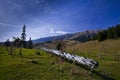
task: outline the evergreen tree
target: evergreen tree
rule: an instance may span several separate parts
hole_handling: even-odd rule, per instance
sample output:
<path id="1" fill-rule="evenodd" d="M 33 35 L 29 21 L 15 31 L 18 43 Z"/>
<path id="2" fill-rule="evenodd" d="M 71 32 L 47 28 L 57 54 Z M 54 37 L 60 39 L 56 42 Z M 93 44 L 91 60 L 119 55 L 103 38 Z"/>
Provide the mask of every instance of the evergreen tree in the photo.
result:
<path id="1" fill-rule="evenodd" d="M 102 32 L 103 40 L 107 39 L 107 30 L 103 30 Z"/>
<path id="2" fill-rule="evenodd" d="M 18 48 L 19 50 L 18 55 L 21 55 L 22 57 L 22 43 L 20 42 L 22 42 L 20 38 L 19 37 L 15 38 L 17 37 L 13 37 L 14 41 L 14 46 Z M 12 52 L 13 52 L 13 51 L 12 50 Z"/>
<path id="3" fill-rule="evenodd" d="M 10 46 L 10 42 L 8 38 L 5 42 L 5 46 L 8 47 Z"/>
<path id="4" fill-rule="evenodd" d="M 104 39 L 102 31 L 98 32 L 97 37 L 98 42 L 99 41 L 103 41 Z"/>
<path id="5" fill-rule="evenodd" d="M 97 35 L 94 35 L 92 39 L 90 40 L 97 40 Z"/>
<path id="6" fill-rule="evenodd" d="M 24 24 L 23 29 L 21 36 L 21 42 L 22 46 L 26 48 L 26 24 L 25 26 Z"/>
<path id="7" fill-rule="evenodd" d="M 99 32 L 94 36 L 93 36 L 92 40 L 96 40 L 97 38 L 98 41 L 102 41 L 108 39 L 116 39 L 120 37 L 120 24 L 117 25 L 114 27 L 115 26 L 111 27 L 107 28 L 109 29 L 103 30 Z"/>
<path id="8" fill-rule="evenodd" d="M 57 50 L 61 50 L 62 46 L 63 45 L 59 42 L 56 47 Z"/>
<path id="9" fill-rule="evenodd" d="M 115 28 L 117 36 L 120 37 L 120 24 L 117 24 Z"/>
<path id="10" fill-rule="evenodd" d="M 115 27 L 113 27 L 113 29 L 114 39 L 117 39 L 118 37 L 117 31 Z"/>
<path id="11" fill-rule="evenodd" d="M 15 38 L 17 37 L 13 37 L 14 41 L 13 42 L 15 47 L 21 47 L 21 41 L 19 37 Z"/>
<path id="12" fill-rule="evenodd" d="M 13 55 L 13 54 L 15 50 L 11 44 L 10 43 L 9 39 L 8 38 L 5 42 L 6 50 L 8 53 L 8 55 Z"/>
<path id="13" fill-rule="evenodd" d="M 109 27 L 107 31 L 107 38 L 109 39 L 113 39 L 114 37 L 113 27 Z"/>
<path id="14" fill-rule="evenodd" d="M 31 39 L 31 37 L 28 42 L 28 48 L 31 49 L 33 48 L 33 43 Z"/>

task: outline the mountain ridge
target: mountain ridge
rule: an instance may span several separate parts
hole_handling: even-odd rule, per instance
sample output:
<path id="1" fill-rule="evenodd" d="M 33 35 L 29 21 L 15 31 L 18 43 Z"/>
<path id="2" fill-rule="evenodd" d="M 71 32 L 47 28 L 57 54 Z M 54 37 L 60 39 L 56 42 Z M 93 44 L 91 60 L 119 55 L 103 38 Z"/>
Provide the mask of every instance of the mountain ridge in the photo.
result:
<path id="1" fill-rule="evenodd" d="M 39 38 L 31 41 L 35 42 L 33 43 L 47 42 L 55 41 L 64 40 L 74 40 L 84 42 L 88 41 L 94 37 L 92 36 L 94 36 L 100 31 L 96 30 L 97 31 L 93 30 L 87 30 L 83 32 L 81 32 L 71 33 L 63 35 L 57 36 L 53 36 L 49 37 Z"/>

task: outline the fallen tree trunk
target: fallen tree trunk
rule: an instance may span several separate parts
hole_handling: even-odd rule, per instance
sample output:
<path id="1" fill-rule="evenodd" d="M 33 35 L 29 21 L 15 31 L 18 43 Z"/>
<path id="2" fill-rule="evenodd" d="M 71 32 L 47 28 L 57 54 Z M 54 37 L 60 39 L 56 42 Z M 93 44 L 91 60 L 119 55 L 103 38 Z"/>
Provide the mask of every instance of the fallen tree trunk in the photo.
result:
<path id="1" fill-rule="evenodd" d="M 77 62 L 77 64 L 81 64 L 90 68 L 92 72 L 92 69 L 97 68 L 99 66 L 97 61 L 95 61 L 92 59 L 87 58 L 78 56 L 79 55 L 71 54 L 70 54 L 66 52 L 62 52 L 54 49 L 42 48 L 41 47 L 42 50 L 52 53 L 52 54 L 60 56 L 65 58 L 69 60 L 71 60 L 75 62 Z"/>

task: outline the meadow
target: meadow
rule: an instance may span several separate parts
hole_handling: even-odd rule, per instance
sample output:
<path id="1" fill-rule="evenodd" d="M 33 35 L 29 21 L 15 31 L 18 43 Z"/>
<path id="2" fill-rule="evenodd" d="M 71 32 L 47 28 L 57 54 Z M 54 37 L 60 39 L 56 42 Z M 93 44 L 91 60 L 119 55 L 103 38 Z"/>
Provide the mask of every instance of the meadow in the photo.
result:
<path id="1" fill-rule="evenodd" d="M 7 52 L 5 47 L 0 47 L 0 80 L 89 80 L 87 79 L 93 80 L 97 80 L 102 79 L 94 74 L 93 74 L 88 70 L 86 70 L 81 67 L 75 65 L 71 63 L 66 62 L 66 61 L 62 64 L 63 70 L 62 72 L 60 68 L 62 66 L 58 64 L 57 63 L 57 57 L 52 55 L 49 53 L 45 52 L 41 50 L 37 50 L 23 49 L 22 52 L 22 56 L 20 55 L 18 55 L 18 49 L 15 49 L 15 51 L 13 55 L 8 55 L 8 52 Z"/>
<path id="2" fill-rule="evenodd" d="M 20 49 L 16 48 L 13 55 L 8 55 L 8 52 L 5 47 L 0 47 L 0 80 L 119 80 L 120 78 L 120 41 L 119 39 L 117 40 L 107 40 L 102 42 L 92 41 L 86 42 L 84 43 L 71 41 L 65 42 L 66 44 L 66 51 L 72 53 L 76 53 L 77 55 L 86 57 L 91 58 L 99 62 L 99 67 L 94 69 L 93 72 L 92 72 L 81 66 L 73 64 L 68 61 L 64 61 L 64 62 L 62 65 L 58 64 L 58 57 L 51 54 L 42 50 L 32 49 L 23 49 L 22 52 L 22 56 L 17 54 L 19 50 Z M 63 67 L 63 71 L 61 71 L 61 66 Z"/>
<path id="3" fill-rule="evenodd" d="M 66 48 L 68 49 L 65 49 L 69 52 L 72 52 L 70 53 L 74 52 L 78 55 L 86 57 L 91 58 L 99 62 L 99 66 L 96 70 L 95 68 L 96 71 L 106 75 L 116 80 L 119 80 L 120 78 L 119 74 L 120 76 L 120 39 L 117 40 L 106 40 L 101 42 L 95 41 L 91 41 L 83 43 L 80 43 L 80 42 L 76 44 L 74 42 L 70 43 L 68 43 Z"/>

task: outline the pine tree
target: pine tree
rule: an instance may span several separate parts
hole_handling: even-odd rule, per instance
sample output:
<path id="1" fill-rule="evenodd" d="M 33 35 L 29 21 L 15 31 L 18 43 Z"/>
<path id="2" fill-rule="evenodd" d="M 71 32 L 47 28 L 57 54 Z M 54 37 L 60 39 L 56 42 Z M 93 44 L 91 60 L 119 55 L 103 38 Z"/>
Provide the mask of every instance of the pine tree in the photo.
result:
<path id="1" fill-rule="evenodd" d="M 8 38 L 5 42 L 5 46 L 8 47 L 10 46 L 10 42 Z"/>
<path id="2" fill-rule="evenodd" d="M 113 39 L 114 37 L 113 27 L 109 27 L 107 31 L 107 38 L 109 39 Z"/>
<path id="3" fill-rule="evenodd" d="M 113 27 L 114 39 L 117 39 L 118 37 L 117 31 L 115 27 Z"/>
<path id="4" fill-rule="evenodd" d="M 116 32 L 118 37 L 120 37 L 120 24 L 117 24 L 115 28 Z"/>
<path id="5" fill-rule="evenodd" d="M 107 30 L 103 30 L 102 32 L 103 40 L 107 39 Z"/>
<path id="6" fill-rule="evenodd" d="M 28 42 L 28 48 L 31 49 L 33 48 L 33 43 L 31 39 L 31 37 Z"/>
<path id="7" fill-rule="evenodd" d="M 93 36 L 92 40 L 96 40 L 97 38 L 98 41 L 102 41 L 108 39 L 118 39 L 120 36 L 120 24 L 118 24 L 115 26 L 107 28 L 109 29 L 103 30 L 99 32 L 94 36 Z"/>
<path id="8" fill-rule="evenodd" d="M 24 24 L 23 29 L 21 36 L 21 43 L 24 48 L 26 48 L 26 24 L 25 26 Z"/>
<path id="9" fill-rule="evenodd" d="M 7 54 L 12 56 L 15 50 L 15 49 L 9 39 L 8 38 L 5 42 L 6 50 L 6 51 L 9 53 Z"/>
<path id="10" fill-rule="evenodd" d="M 15 38 L 17 37 L 13 37 L 14 41 L 13 42 L 15 47 L 20 47 L 21 45 L 21 41 L 19 37 Z"/>
<path id="11" fill-rule="evenodd" d="M 102 31 L 98 32 L 97 37 L 98 42 L 99 41 L 103 41 L 104 39 Z"/>
<path id="12" fill-rule="evenodd" d="M 62 46 L 63 45 L 59 42 L 56 47 L 57 50 L 61 50 Z"/>

